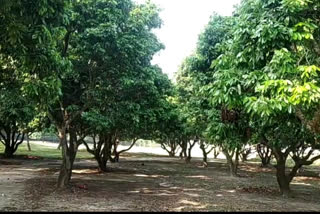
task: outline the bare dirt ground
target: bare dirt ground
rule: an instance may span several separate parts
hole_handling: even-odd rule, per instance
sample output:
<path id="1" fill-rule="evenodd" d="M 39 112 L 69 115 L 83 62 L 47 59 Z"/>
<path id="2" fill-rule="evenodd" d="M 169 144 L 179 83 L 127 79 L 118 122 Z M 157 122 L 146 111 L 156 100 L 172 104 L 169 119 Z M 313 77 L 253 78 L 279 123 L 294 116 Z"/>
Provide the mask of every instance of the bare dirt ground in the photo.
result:
<path id="1" fill-rule="evenodd" d="M 289 199 L 281 197 L 278 191 L 274 169 L 261 169 L 257 163 L 245 163 L 240 166 L 240 177 L 234 178 L 230 177 L 224 160 L 212 160 L 207 168 L 202 168 L 200 159 L 193 159 L 191 164 L 186 165 L 183 161 L 176 158 L 170 158 L 155 156 L 144 157 L 138 154 L 127 154 L 120 163 L 110 164 L 111 172 L 107 173 L 99 173 L 96 169 L 96 164 L 94 160 L 82 160 L 75 163 L 72 179 L 72 188 L 62 191 L 55 188 L 60 162 L 56 160 L 33 160 L 21 158 L 14 160 L 0 159 L 0 211 L 144 211 L 320 211 L 320 186 L 319 167 L 308 168 L 293 181 L 291 187 L 294 192 L 294 197 Z M 88 189 L 83 189 L 81 185 L 86 185 Z"/>

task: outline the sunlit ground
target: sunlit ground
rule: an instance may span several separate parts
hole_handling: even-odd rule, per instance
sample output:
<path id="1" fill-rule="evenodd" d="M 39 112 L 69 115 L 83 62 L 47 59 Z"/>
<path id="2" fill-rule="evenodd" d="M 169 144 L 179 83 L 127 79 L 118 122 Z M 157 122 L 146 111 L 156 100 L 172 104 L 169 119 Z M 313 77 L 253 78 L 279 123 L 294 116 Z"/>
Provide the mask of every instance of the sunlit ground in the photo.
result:
<path id="1" fill-rule="evenodd" d="M 15 155 L 27 155 L 31 157 L 29 158 L 36 157 L 40 157 L 52 159 L 61 159 L 61 150 L 57 149 L 58 144 L 56 143 L 40 141 L 31 141 L 32 152 L 28 151 L 27 146 L 25 142 L 20 146 Z M 134 146 L 128 153 L 143 155 L 144 152 L 146 159 L 150 154 L 163 156 L 167 156 L 169 154 L 164 150 L 157 144 L 153 144 L 152 146 Z M 83 145 L 81 145 L 77 154 L 77 159 L 88 159 L 94 157 L 89 153 L 88 153 Z M 199 145 L 195 145 L 192 151 L 192 157 L 202 158 L 202 152 Z M 261 162 L 257 154 L 254 153 L 249 155 L 249 162 Z M 295 163 L 289 158 L 287 162 L 288 166 L 292 167 Z M 0 154 L 4 152 L 4 146 L 0 143 Z M 220 152 L 218 159 L 224 160 L 225 156 Z M 312 166 L 320 166 L 320 160 L 317 160 Z M 119 150 L 125 149 L 128 147 L 119 145 Z M 213 153 L 208 155 L 209 158 L 213 158 Z M 274 159 L 271 164 L 277 164 Z M 177 156 L 178 156 L 180 151 L 178 149 Z"/>
<path id="2" fill-rule="evenodd" d="M 77 159 L 73 171 L 71 190 L 64 192 L 57 191 L 56 184 L 60 166 L 60 162 L 56 157 L 61 158 L 61 151 L 56 149 L 57 144 L 44 143 L 40 141 L 31 143 L 32 152 L 28 152 L 25 144 L 19 150 L 18 155 L 41 156 L 43 159 L 25 159 L 20 156 L 12 160 L 2 160 L 13 163 L 0 164 L 0 210 L 13 211 L 19 210 L 28 211 L 291 211 L 320 211 L 320 180 L 319 176 L 312 177 L 301 175 L 294 179 L 291 186 L 296 194 L 294 199 L 283 199 L 279 193 L 274 168 L 260 169 L 258 159 L 252 159 L 246 163 L 241 163 L 239 172 L 241 177 L 229 177 L 228 168 L 224 159 L 214 160 L 210 157 L 208 168 L 203 168 L 200 157 L 192 159 L 191 164 L 186 164 L 178 158 L 169 158 L 165 151 L 157 155 L 142 153 L 148 151 L 156 152 L 160 148 L 135 147 L 132 153 L 125 153 L 118 163 L 109 163 L 110 173 L 100 173 L 97 169 L 97 162 L 84 150 L 79 152 L 81 158 Z M 319 171 L 319 167 L 313 166 L 314 170 Z M 0 152 L 4 151 L 1 146 Z"/>

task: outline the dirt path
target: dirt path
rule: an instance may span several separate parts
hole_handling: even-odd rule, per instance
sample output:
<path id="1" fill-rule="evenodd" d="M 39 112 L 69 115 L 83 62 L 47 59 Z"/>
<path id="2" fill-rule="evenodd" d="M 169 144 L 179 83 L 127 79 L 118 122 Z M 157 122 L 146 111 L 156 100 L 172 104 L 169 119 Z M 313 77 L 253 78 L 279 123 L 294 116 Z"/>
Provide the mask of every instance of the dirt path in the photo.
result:
<path id="1" fill-rule="evenodd" d="M 231 178 L 227 173 L 227 167 L 223 161 L 210 162 L 208 168 L 202 168 L 200 161 L 194 161 L 188 166 L 178 159 L 157 157 L 148 157 L 144 158 L 137 155 L 131 155 L 122 159 L 120 163 L 111 164 L 111 173 L 102 174 L 97 172 L 95 160 L 83 160 L 76 162 L 72 180 L 73 187 L 66 191 L 57 191 L 55 187 L 59 165 L 58 161 L 19 161 L 12 165 L 0 165 L 0 190 L 6 197 L 0 196 L 0 210 L 35 211 L 320 211 L 320 178 L 299 176 L 291 183 L 296 197 L 288 199 L 283 198 L 279 195 L 273 169 L 261 169 L 255 164 L 245 164 L 241 166 L 240 178 Z M 81 185 L 86 185 L 88 189 L 80 189 Z"/>
<path id="2" fill-rule="evenodd" d="M 35 179 L 40 175 L 38 173 L 46 169 L 43 167 L 38 167 L 39 164 L 45 166 L 48 162 L 42 162 L 38 161 L 24 160 L 0 160 L 0 210 L 7 211 L 14 211 L 18 209 L 17 204 L 21 204 L 25 203 L 24 197 L 25 189 L 25 184 L 26 180 Z"/>

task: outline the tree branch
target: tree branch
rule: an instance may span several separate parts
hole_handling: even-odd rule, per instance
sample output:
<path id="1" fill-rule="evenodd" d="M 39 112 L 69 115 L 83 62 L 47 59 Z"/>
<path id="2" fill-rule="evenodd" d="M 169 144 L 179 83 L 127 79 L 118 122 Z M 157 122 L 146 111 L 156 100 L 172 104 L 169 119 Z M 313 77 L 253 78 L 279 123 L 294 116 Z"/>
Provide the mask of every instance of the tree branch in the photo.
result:
<path id="1" fill-rule="evenodd" d="M 19 145 L 23 143 L 24 139 L 25 133 L 23 133 L 22 138 L 20 141 L 21 142 L 19 142 L 15 145 L 14 152 L 16 152 L 16 150 L 17 150 Z"/>
<path id="2" fill-rule="evenodd" d="M 14 143 L 15 141 L 15 135 L 16 133 L 13 129 L 13 132 L 11 134 L 11 142 Z"/>
<path id="3" fill-rule="evenodd" d="M 162 149 L 166 150 L 169 154 L 170 152 L 165 146 L 162 142 L 161 144 L 160 144 Z"/>
<path id="4" fill-rule="evenodd" d="M 320 160 L 320 155 L 313 157 L 311 160 L 307 161 L 303 161 L 302 164 L 305 165 L 310 165 L 314 163 L 314 161 L 318 160 L 319 158 Z"/>
<path id="5" fill-rule="evenodd" d="M 122 154 L 121 153 L 129 151 L 135 144 L 137 142 L 138 138 L 135 138 L 129 148 L 123 150 L 118 152 L 118 154 Z"/>
<path id="6" fill-rule="evenodd" d="M 0 130 L 0 136 L 4 139 L 2 140 L 6 140 L 6 138 Z"/>
<path id="7" fill-rule="evenodd" d="M 14 143 L 15 145 L 17 143 L 21 134 L 22 133 L 18 133 L 18 136 L 15 138 Z"/>
<path id="8" fill-rule="evenodd" d="M 62 57 L 66 57 L 68 48 L 69 46 L 70 37 L 72 33 L 73 32 L 68 30 L 64 38 L 64 44 L 65 42 L 64 47 L 62 54 Z"/>
<path id="9" fill-rule="evenodd" d="M 214 150 L 215 148 L 216 147 L 212 147 L 207 153 L 208 154 Z"/>
<path id="10" fill-rule="evenodd" d="M 92 154 L 92 155 L 96 154 L 94 152 L 94 150 L 91 150 L 86 141 L 82 140 L 84 142 L 82 142 L 85 146 L 88 152 Z"/>

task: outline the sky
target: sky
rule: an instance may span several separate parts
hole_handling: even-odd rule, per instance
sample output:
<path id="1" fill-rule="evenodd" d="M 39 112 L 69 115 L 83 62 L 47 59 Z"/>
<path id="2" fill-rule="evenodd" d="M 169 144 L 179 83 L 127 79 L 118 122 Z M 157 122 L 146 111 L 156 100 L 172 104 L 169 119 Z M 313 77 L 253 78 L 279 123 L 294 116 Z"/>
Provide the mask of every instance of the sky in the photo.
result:
<path id="1" fill-rule="evenodd" d="M 163 21 L 163 24 L 161 28 L 154 31 L 160 41 L 164 44 L 166 48 L 158 53 L 154 58 L 152 62 L 154 64 L 158 64 L 162 69 L 164 73 L 167 73 L 170 79 L 174 80 L 174 74 L 178 69 L 183 60 L 195 50 L 198 39 L 198 35 L 204 30 L 204 28 L 209 21 L 210 16 L 215 12 L 221 15 L 227 16 L 231 15 L 234 9 L 234 5 L 240 3 L 240 0 L 150 0 L 162 9 L 160 16 Z M 145 2 L 145 0 L 135 0 L 136 2 L 141 3 Z"/>

